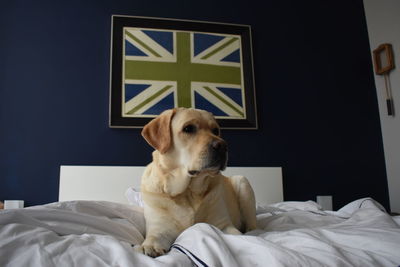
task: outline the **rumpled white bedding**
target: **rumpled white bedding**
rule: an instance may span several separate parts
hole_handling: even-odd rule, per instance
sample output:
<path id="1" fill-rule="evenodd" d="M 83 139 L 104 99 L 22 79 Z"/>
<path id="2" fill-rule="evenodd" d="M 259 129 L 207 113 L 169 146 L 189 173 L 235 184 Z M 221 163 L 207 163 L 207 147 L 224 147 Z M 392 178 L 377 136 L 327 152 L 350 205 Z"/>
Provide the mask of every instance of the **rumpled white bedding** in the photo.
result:
<path id="1" fill-rule="evenodd" d="M 14 210 L 5 210 L 0 212 L 0 266 L 194 266 L 363 266 L 400 266 L 400 217 L 390 217 L 379 204 L 372 199 L 368 198 L 352 202 L 336 212 L 322 211 L 315 202 L 285 202 L 257 208 L 259 229 L 241 236 L 227 235 L 209 224 L 196 224 L 185 231 L 178 237 L 169 254 L 154 259 L 135 252 L 131 246 L 142 242 L 145 227 L 142 208 L 108 202 L 90 201 L 78 201 L 54 203 L 46 205 Z"/>
<path id="2" fill-rule="evenodd" d="M 77 266 L 81 267 L 94 266 L 98 267 L 105 266 L 192 266 L 190 261 L 185 255 L 173 250 L 170 255 L 154 259 L 135 252 L 132 248 L 132 244 L 138 244 L 142 242 L 145 229 L 145 225 L 142 208 L 109 202 L 95 201 L 73 201 L 55 203 L 23 209 L 0 211 L 0 266 L 52 266 L 56 267 L 63 266 Z"/>

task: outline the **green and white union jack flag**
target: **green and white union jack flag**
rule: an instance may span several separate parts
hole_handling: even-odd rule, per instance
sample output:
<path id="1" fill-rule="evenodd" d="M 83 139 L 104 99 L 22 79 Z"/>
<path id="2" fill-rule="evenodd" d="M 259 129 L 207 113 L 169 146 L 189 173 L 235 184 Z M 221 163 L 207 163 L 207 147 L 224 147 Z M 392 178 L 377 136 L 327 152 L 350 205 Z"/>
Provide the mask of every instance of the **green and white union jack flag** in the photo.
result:
<path id="1" fill-rule="evenodd" d="M 243 80 L 241 40 L 240 35 L 215 34 L 169 30 L 149 29 L 124 27 L 124 59 L 123 100 L 122 117 L 152 117 L 159 114 L 164 110 L 176 107 L 193 107 L 210 111 L 218 118 L 229 119 L 242 119 L 246 118 Z"/>

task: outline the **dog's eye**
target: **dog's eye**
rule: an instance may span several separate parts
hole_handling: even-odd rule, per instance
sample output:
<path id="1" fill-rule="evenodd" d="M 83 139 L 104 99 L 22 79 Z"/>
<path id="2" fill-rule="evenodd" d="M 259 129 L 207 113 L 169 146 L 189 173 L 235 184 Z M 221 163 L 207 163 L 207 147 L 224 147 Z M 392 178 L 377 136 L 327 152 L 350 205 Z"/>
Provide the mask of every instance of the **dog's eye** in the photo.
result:
<path id="1" fill-rule="evenodd" d="M 212 128 L 212 133 L 217 136 L 221 135 L 220 134 L 220 132 L 219 128 L 214 128 L 213 130 Z"/>
<path id="2" fill-rule="evenodd" d="M 188 125 L 183 128 L 183 132 L 188 133 L 194 133 L 196 131 L 196 127 L 193 125 Z"/>

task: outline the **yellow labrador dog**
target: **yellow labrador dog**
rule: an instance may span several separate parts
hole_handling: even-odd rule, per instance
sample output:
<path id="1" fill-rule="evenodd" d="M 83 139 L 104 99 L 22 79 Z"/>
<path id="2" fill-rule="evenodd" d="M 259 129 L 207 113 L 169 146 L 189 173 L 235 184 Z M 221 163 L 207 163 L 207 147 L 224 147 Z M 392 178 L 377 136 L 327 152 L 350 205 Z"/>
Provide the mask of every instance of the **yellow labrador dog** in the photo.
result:
<path id="1" fill-rule="evenodd" d="M 212 224 L 228 234 L 239 234 L 256 228 L 255 201 L 254 193 L 247 179 L 243 176 L 225 177 L 219 172 L 225 169 L 227 161 L 227 144 L 220 136 L 220 128 L 211 113 L 201 110 L 180 108 L 165 111 L 159 116 L 151 121 L 144 127 L 142 134 L 145 139 L 155 150 L 153 154 L 153 160 L 147 167 L 142 177 L 141 191 L 144 202 L 144 213 L 146 224 L 146 238 L 141 246 L 137 246 L 136 250 L 153 257 L 165 254 L 179 234 L 187 228 L 198 222 L 202 222 Z"/>

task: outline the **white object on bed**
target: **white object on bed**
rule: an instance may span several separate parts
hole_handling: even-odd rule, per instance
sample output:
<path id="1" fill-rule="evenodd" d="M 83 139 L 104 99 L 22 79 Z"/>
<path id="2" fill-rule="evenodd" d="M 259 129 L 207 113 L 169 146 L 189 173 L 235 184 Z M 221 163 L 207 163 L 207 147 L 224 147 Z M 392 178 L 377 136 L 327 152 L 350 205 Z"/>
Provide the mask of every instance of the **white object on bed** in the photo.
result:
<path id="1" fill-rule="evenodd" d="M 24 200 L 5 200 L 4 203 L 4 209 L 11 209 L 24 208 Z"/>
<path id="2" fill-rule="evenodd" d="M 140 181 L 145 167 L 131 166 L 71 166 L 61 165 L 60 170 L 59 201 L 78 200 L 102 200 L 126 204 L 128 203 L 125 193 L 130 186 L 138 190 L 140 187 Z M 247 177 L 251 184 L 255 193 L 257 203 L 264 204 L 269 204 L 283 201 L 282 171 L 281 167 L 229 167 L 223 173 L 228 176 L 237 175 L 242 175 Z"/>

